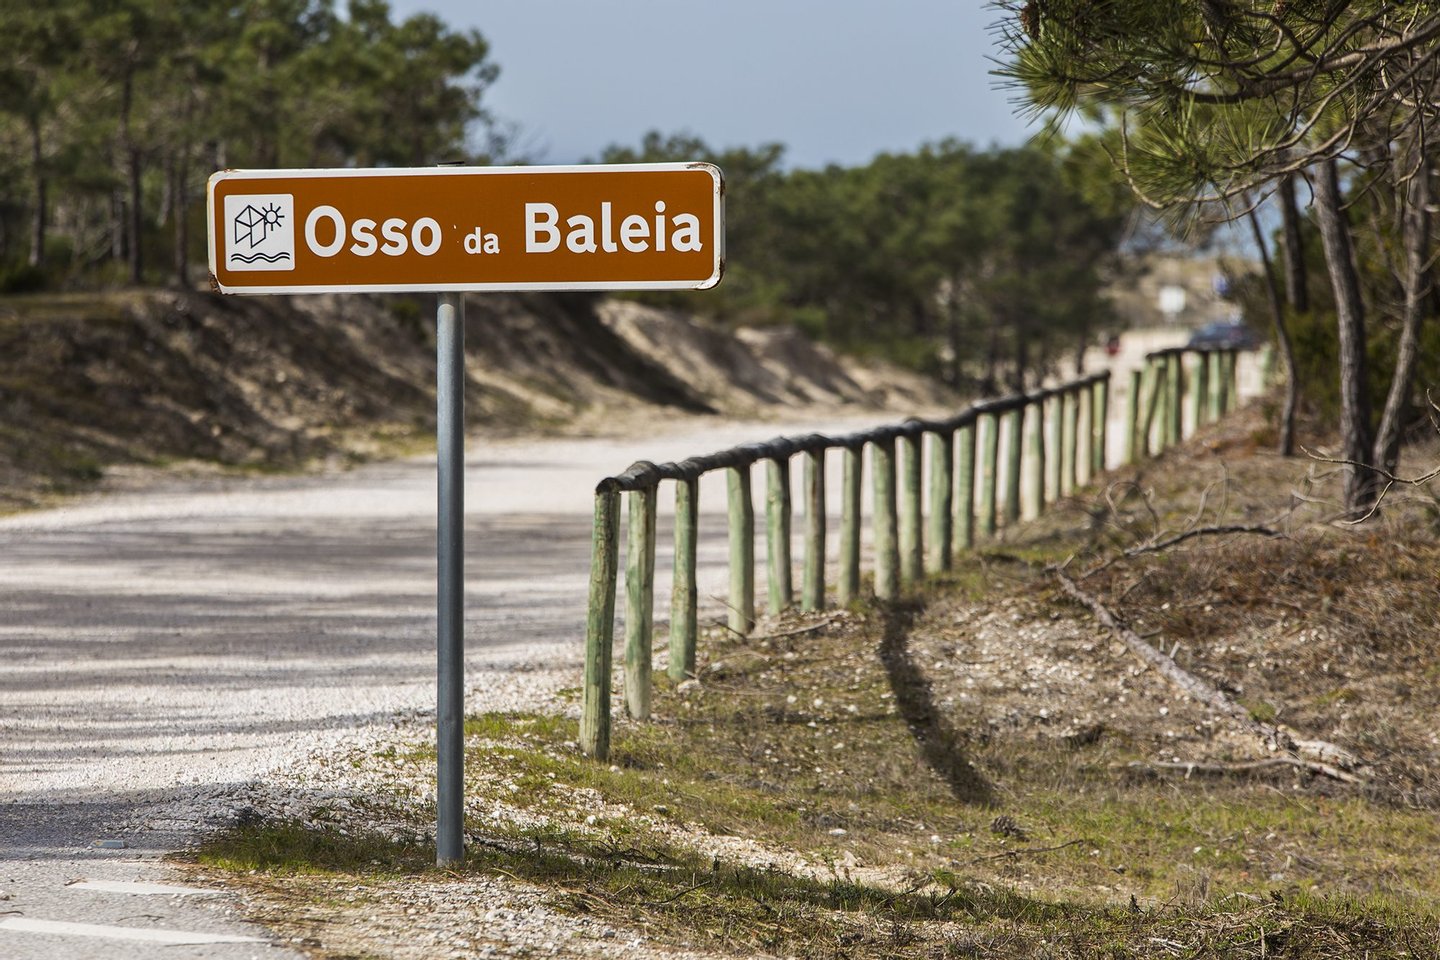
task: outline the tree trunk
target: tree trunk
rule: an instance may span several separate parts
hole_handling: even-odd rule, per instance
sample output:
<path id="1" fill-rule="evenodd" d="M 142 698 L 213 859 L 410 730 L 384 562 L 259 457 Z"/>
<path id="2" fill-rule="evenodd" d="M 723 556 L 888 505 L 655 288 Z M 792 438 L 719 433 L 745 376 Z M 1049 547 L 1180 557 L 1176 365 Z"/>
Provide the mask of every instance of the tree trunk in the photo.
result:
<path id="1" fill-rule="evenodd" d="M 1397 468 L 1403 419 L 1407 411 L 1418 353 L 1419 334 L 1427 308 L 1431 285 L 1429 268 L 1430 226 L 1427 208 L 1430 201 L 1429 176 L 1429 161 L 1417 136 L 1396 174 L 1409 177 L 1398 189 L 1398 197 L 1404 205 L 1402 221 L 1404 303 L 1401 335 L 1397 348 L 1395 368 L 1375 438 L 1373 460 L 1378 467 L 1393 474 Z"/>
<path id="2" fill-rule="evenodd" d="M 174 245 L 172 262 L 175 283 L 182 289 L 188 287 L 188 247 L 189 243 L 188 228 L 188 200 L 187 187 L 188 165 L 183 154 L 174 164 L 173 185 L 171 189 L 174 224 Z"/>
<path id="3" fill-rule="evenodd" d="M 30 251 L 28 261 L 29 265 L 36 267 L 43 266 L 45 261 L 45 245 L 47 229 L 48 183 L 44 168 L 41 118 L 37 115 L 31 115 L 28 120 L 31 143 L 31 166 L 35 184 L 34 207 L 32 223 Z"/>
<path id="4" fill-rule="evenodd" d="M 1300 215 L 1296 195 L 1295 174 L 1288 174 L 1280 182 L 1280 194 L 1283 229 L 1283 247 L 1285 287 L 1285 298 L 1291 310 L 1297 313 L 1306 313 L 1309 309 L 1307 280 Z"/>
<path id="5" fill-rule="evenodd" d="M 1343 501 L 1345 512 L 1354 518 L 1364 514 L 1374 502 L 1376 494 L 1376 478 L 1372 468 L 1372 445 L 1365 346 L 1365 314 L 1349 226 L 1341 203 L 1337 160 L 1329 159 L 1319 163 L 1315 187 L 1315 206 L 1328 272 L 1336 303 L 1339 349 L 1339 379 L 1341 406 L 1341 459 L 1346 461 Z"/>
<path id="6" fill-rule="evenodd" d="M 1298 401 L 1298 384 L 1293 346 L 1286 321 L 1278 283 L 1274 274 L 1270 255 L 1253 206 L 1246 215 L 1261 257 L 1267 296 L 1285 370 L 1286 381 L 1283 404 L 1280 420 L 1277 450 L 1282 456 L 1288 457 L 1294 454 L 1294 435 L 1296 412 Z"/>
<path id="7" fill-rule="evenodd" d="M 142 242 L 143 220 L 141 176 L 141 150 L 137 147 L 132 147 L 128 152 L 128 187 L 129 205 L 126 228 L 128 249 L 127 271 L 130 283 L 139 286 L 143 280 L 143 259 Z"/>

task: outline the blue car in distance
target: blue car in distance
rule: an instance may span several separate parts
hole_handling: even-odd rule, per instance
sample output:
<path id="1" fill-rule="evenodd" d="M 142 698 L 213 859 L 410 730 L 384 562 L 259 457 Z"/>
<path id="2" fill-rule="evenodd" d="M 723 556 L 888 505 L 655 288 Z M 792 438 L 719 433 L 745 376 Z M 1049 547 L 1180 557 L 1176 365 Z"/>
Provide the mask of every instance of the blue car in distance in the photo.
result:
<path id="1" fill-rule="evenodd" d="M 1261 338 L 1240 321 L 1216 321 L 1204 325 L 1193 332 L 1188 343 L 1189 348 L 1202 349 L 1239 349 L 1248 350 L 1257 348 L 1262 343 Z"/>

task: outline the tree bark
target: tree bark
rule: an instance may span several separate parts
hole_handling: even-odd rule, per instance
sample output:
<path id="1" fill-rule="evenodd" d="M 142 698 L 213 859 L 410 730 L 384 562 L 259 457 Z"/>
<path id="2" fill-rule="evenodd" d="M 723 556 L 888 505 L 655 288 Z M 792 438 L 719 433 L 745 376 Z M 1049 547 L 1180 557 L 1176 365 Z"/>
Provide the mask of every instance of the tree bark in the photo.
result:
<path id="1" fill-rule="evenodd" d="M 1261 258 L 1267 296 L 1285 370 L 1286 381 L 1279 427 L 1277 450 L 1282 456 L 1288 457 L 1294 454 L 1294 434 L 1296 414 L 1298 403 L 1298 383 L 1293 345 L 1286 321 L 1278 283 L 1274 274 L 1270 254 L 1253 207 L 1246 215 Z"/>
<path id="2" fill-rule="evenodd" d="M 1309 308 L 1307 278 L 1300 215 L 1296 195 L 1295 174 L 1290 174 L 1281 179 L 1280 192 L 1283 232 L 1283 256 L 1285 284 L 1285 298 L 1291 310 L 1297 313 L 1307 313 Z"/>
<path id="3" fill-rule="evenodd" d="M 184 154 L 175 163 L 172 191 L 172 208 L 174 220 L 174 245 L 172 262 L 175 283 L 182 289 L 188 287 L 188 247 L 189 243 L 187 182 L 188 166 Z"/>
<path id="4" fill-rule="evenodd" d="M 1377 489 L 1372 457 L 1371 415 L 1365 348 L 1365 313 L 1350 231 L 1340 197 L 1338 162 L 1332 158 L 1319 163 L 1315 187 L 1315 208 L 1337 313 L 1339 353 L 1341 459 L 1347 461 L 1344 473 L 1343 508 L 1352 517 L 1362 516 L 1375 501 Z"/>
<path id="5" fill-rule="evenodd" d="M 1431 279 L 1428 264 L 1430 241 L 1430 225 L 1427 207 L 1430 201 L 1429 162 L 1417 135 L 1405 153 L 1397 175 L 1409 177 L 1398 187 L 1397 196 L 1404 205 L 1402 221 L 1404 303 L 1401 336 L 1398 344 L 1394 372 L 1374 441 L 1373 462 L 1388 473 L 1396 473 L 1403 420 L 1407 412 L 1418 354 L 1419 337 L 1430 295 Z"/>
<path id="6" fill-rule="evenodd" d="M 31 163 L 35 186 L 34 202 L 35 206 L 32 220 L 31 241 L 28 262 L 30 266 L 39 267 L 44 265 L 47 227 L 48 183 L 44 168 L 43 151 L 43 137 L 40 116 L 32 114 L 28 119 L 31 144 Z"/>

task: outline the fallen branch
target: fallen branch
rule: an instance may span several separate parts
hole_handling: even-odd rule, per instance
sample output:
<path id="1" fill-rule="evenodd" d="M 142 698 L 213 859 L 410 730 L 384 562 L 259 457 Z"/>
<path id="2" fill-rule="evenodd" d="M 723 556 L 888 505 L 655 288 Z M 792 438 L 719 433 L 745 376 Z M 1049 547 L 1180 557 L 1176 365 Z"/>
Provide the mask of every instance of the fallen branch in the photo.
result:
<path id="1" fill-rule="evenodd" d="M 1364 778 L 1347 771 L 1364 766 L 1358 758 L 1328 741 L 1297 739 L 1282 727 L 1256 720 L 1245 707 L 1232 700 L 1216 687 L 1184 670 L 1170 658 L 1140 637 L 1120 620 L 1097 598 L 1086 593 L 1064 571 L 1056 569 L 1053 573 L 1067 594 L 1090 609 L 1098 621 L 1127 646 L 1133 654 L 1193 699 L 1228 717 L 1241 727 L 1261 739 L 1270 749 L 1283 751 L 1295 755 L 1296 763 L 1315 773 L 1348 783 L 1364 783 Z"/>
<path id="2" fill-rule="evenodd" d="M 1195 537 L 1234 534 L 1257 534 L 1271 538 L 1282 538 L 1283 533 L 1267 526 L 1256 525 L 1234 524 L 1193 528 L 1164 540 L 1142 544 L 1124 551 L 1125 557 L 1134 557 L 1145 553 L 1161 551 Z"/>
<path id="3" fill-rule="evenodd" d="M 1084 843 L 1092 843 L 1086 838 L 1079 838 L 1054 846 L 1036 848 L 1032 847 L 1018 848 L 1001 852 L 1001 853 L 972 859 L 971 864 L 977 864 L 1000 859 L 1017 857 L 1023 854 L 1035 854 L 1053 852 Z"/>
<path id="4" fill-rule="evenodd" d="M 1133 761 L 1125 766 L 1131 769 L 1184 772 L 1186 779 L 1195 774 L 1222 777 L 1229 776 L 1244 776 L 1261 773 L 1281 767 L 1311 770 L 1315 762 L 1303 760 L 1292 756 L 1282 756 L 1253 761 L 1226 763 L 1181 761 Z M 1327 775 L 1342 779 L 1336 772 Z"/>

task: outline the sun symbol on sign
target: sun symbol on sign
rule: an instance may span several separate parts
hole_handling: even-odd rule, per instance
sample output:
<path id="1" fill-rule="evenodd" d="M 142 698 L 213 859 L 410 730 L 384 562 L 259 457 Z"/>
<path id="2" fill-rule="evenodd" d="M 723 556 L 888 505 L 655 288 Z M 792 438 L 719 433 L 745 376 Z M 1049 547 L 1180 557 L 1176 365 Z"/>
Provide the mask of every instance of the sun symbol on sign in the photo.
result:
<path id="1" fill-rule="evenodd" d="M 247 204 L 234 221 L 237 243 L 248 242 L 252 248 L 264 242 L 272 230 L 277 229 L 284 217 L 278 205 L 272 203 L 258 209 L 252 205 Z"/>

